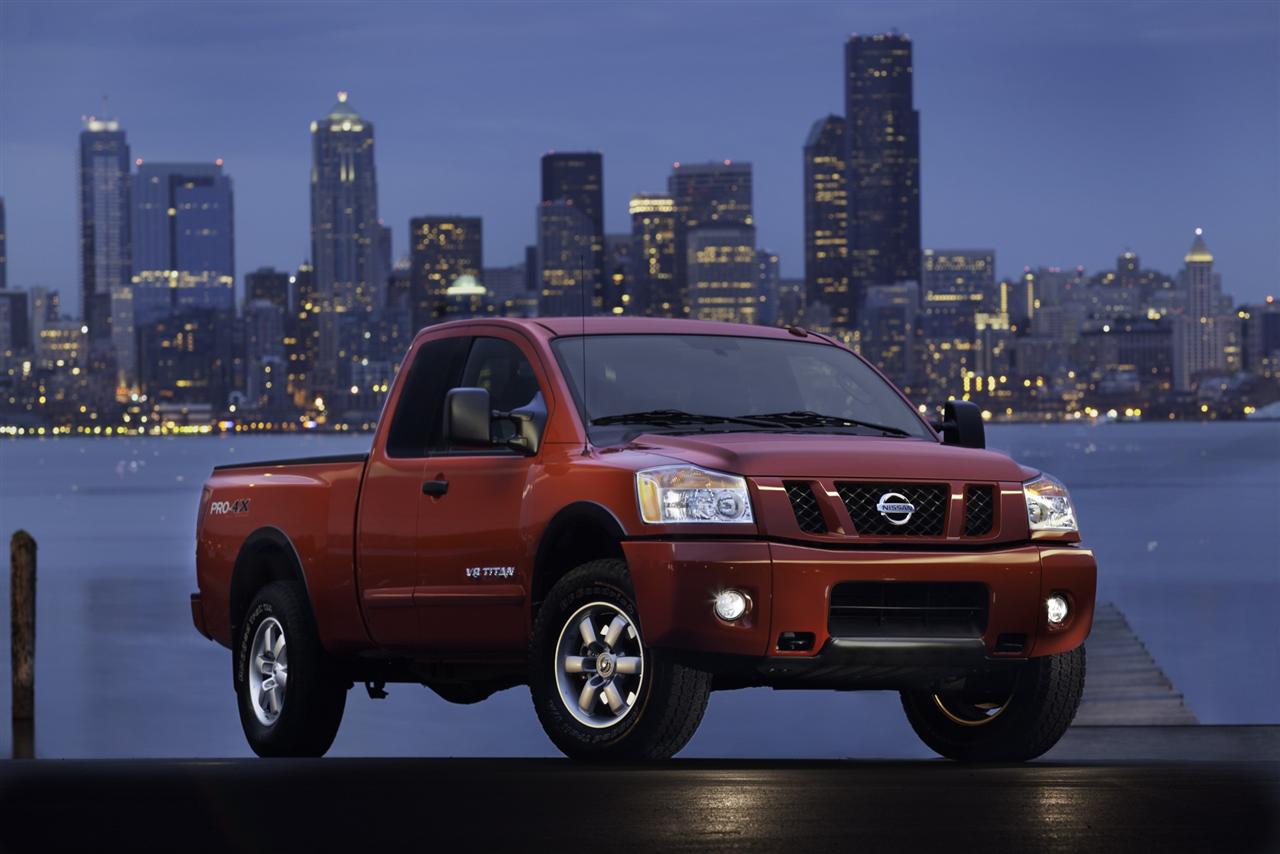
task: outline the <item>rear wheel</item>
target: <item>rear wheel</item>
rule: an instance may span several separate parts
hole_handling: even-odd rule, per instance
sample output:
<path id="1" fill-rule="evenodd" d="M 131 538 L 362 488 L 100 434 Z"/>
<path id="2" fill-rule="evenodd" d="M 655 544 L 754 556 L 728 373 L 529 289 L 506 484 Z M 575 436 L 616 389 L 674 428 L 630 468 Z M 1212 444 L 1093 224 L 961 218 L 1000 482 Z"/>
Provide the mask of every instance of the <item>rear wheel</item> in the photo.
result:
<path id="1" fill-rule="evenodd" d="M 236 649 L 235 684 L 242 727 L 252 750 L 260 756 L 321 756 L 330 748 L 342 719 L 348 685 L 336 675 L 320 643 L 305 595 L 297 584 L 277 581 L 264 586 L 255 597 L 240 628 Z"/>
<path id="2" fill-rule="evenodd" d="M 1030 659 L 1020 667 L 1009 685 L 968 685 L 965 690 L 935 693 L 927 692 L 902 692 L 902 702 L 910 724 L 923 742 L 936 752 L 948 758 L 970 762 L 1013 762 L 1030 760 L 1043 754 L 1056 744 L 1074 719 L 1083 691 L 1085 675 L 1085 654 L 1083 646 L 1069 652 Z"/>
<path id="3" fill-rule="evenodd" d="M 699 725 L 710 695 L 711 675 L 673 662 L 664 652 L 644 646 L 629 576 L 624 561 L 610 559 L 589 562 L 568 573 L 554 586 L 538 613 L 531 642 L 529 683 L 537 714 L 550 739 L 568 757 L 583 759 L 659 759 L 671 757 L 687 743 Z"/>

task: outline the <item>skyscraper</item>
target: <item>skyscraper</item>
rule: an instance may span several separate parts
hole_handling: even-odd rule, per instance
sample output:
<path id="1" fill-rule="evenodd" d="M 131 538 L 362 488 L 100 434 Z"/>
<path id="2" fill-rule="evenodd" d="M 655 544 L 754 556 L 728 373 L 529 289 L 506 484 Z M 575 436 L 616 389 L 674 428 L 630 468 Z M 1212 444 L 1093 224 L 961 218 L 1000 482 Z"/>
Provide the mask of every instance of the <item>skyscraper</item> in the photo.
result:
<path id="1" fill-rule="evenodd" d="M 0 367 L 3 367 L 8 360 L 15 355 L 31 349 L 32 342 L 28 294 L 22 290 L 0 289 Z"/>
<path id="2" fill-rule="evenodd" d="M 913 101 L 912 42 L 904 35 L 891 33 L 850 37 L 845 49 L 846 149 L 850 275 L 850 323 L 855 323 L 864 287 L 919 279 L 921 250 L 919 116 Z"/>
<path id="3" fill-rule="evenodd" d="M 256 300 L 265 300 L 281 308 L 287 316 L 291 308 L 291 289 L 294 279 L 289 273 L 270 267 L 262 267 L 245 275 L 245 290 L 244 301 L 246 305 Z"/>
<path id="4" fill-rule="evenodd" d="M 757 249 L 756 254 L 757 280 L 756 292 L 758 311 L 755 322 L 765 325 L 776 325 L 779 316 L 780 260 L 778 254 L 767 249 Z"/>
<path id="5" fill-rule="evenodd" d="M 251 407 L 260 410 L 270 410 L 282 408 L 288 400 L 288 372 L 285 347 L 285 325 L 287 309 L 274 299 L 257 298 L 246 300 L 244 309 L 245 353 L 247 382 L 246 394 Z"/>
<path id="6" fill-rule="evenodd" d="M 410 221 L 410 295 L 414 328 L 419 329 L 445 318 L 448 303 L 447 292 L 462 276 L 470 276 L 478 283 L 483 273 L 482 219 L 478 217 L 450 216 L 416 217 Z"/>
<path id="7" fill-rule="evenodd" d="M 130 284 L 130 152 L 125 133 L 116 120 L 87 117 L 80 136 L 78 177 L 79 182 L 82 315 L 89 330 L 90 340 L 100 345 L 110 340 L 111 290 Z"/>
<path id="8" fill-rule="evenodd" d="M 171 301 L 170 309 L 175 312 L 206 309 L 224 312 L 234 311 L 234 218 L 232 185 L 219 160 L 213 163 L 140 163 L 132 184 L 132 265 L 135 288 L 135 311 L 140 313 L 138 323 L 150 323 L 158 318 L 141 311 L 141 289 L 151 285 L 164 289 Z"/>
<path id="9" fill-rule="evenodd" d="M 294 308 L 284 326 L 285 340 L 285 351 L 288 364 L 287 390 L 294 406 L 305 409 L 312 407 L 317 396 L 313 373 L 318 356 L 319 344 L 319 325 L 317 321 L 314 269 L 309 263 L 302 263 L 293 278 L 294 294 Z"/>
<path id="10" fill-rule="evenodd" d="M 1192 245 L 1184 258 L 1185 266 L 1182 275 L 1182 283 L 1185 290 L 1185 308 L 1174 328 L 1174 384 L 1178 390 L 1190 390 L 1202 375 L 1226 369 L 1225 350 L 1230 319 L 1228 314 L 1229 300 L 1224 303 L 1220 276 L 1213 269 L 1214 258 L 1203 238 L 1202 229 L 1197 227 Z"/>
<path id="11" fill-rule="evenodd" d="M 347 92 L 339 92 L 337 101 L 327 115 L 312 123 L 311 218 L 312 259 L 315 283 L 313 303 L 317 311 L 319 345 L 311 382 L 317 391 L 335 391 L 344 378 L 339 363 L 340 348 L 338 314 L 352 312 L 371 313 L 383 304 L 385 281 L 377 281 L 378 275 L 387 273 L 377 259 L 379 231 L 373 124 L 360 116 L 348 102 Z M 359 354 L 344 353 L 349 358 Z"/>
<path id="12" fill-rule="evenodd" d="M 595 238 L 591 221 L 571 199 L 541 202 L 537 210 L 537 267 L 540 273 L 539 312 L 542 316 L 576 315 L 582 312 L 592 313 L 600 304 L 599 290 L 596 286 L 598 279 L 590 266 Z"/>
<path id="13" fill-rule="evenodd" d="M 690 248 L 690 233 L 702 228 L 749 227 L 754 249 L 752 168 L 750 163 L 725 161 L 690 164 L 676 162 L 668 179 L 668 191 L 675 204 L 678 214 L 676 234 L 676 288 L 687 293 L 691 304 L 693 282 L 689 268 Z M 730 242 L 740 243 L 740 237 Z"/>
<path id="14" fill-rule="evenodd" d="M 669 195 L 651 194 L 638 194 L 631 199 L 629 209 L 632 225 L 632 254 L 637 293 L 634 297 L 640 304 L 636 310 L 652 316 L 679 317 L 686 315 L 687 302 L 676 283 L 676 250 L 675 237 L 678 215 L 674 201 Z"/>
<path id="15" fill-rule="evenodd" d="M 920 298 L 925 345 L 924 375 L 936 393 L 954 393 L 962 387 L 965 375 L 980 372 L 990 363 L 984 349 L 983 336 L 979 335 L 979 315 L 995 293 L 994 251 L 989 249 L 924 249 Z M 868 327 L 863 330 L 879 350 L 884 343 L 877 341 L 878 331 Z M 878 290 L 885 285 L 868 286 Z"/>
<path id="16" fill-rule="evenodd" d="M 542 289 L 551 301 L 551 311 L 558 312 L 565 310 L 557 303 L 563 299 L 563 282 L 576 280 L 584 275 L 591 290 L 593 303 L 599 309 L 603 297 L 605 252 L 602 155 L 597 152 L 549 152 L 541 157 L 541 201 L 544 206 L 548 203 L 568 202 L 564 215 L 558 214 L 543 222 L 540 208 L 539 223 L 551 228 L 562 219 L 569 232 L 559 238 L 549 235 L 544 245 L 556 251 L 541 255 Z"/>
<path id="17" fill-rule="evenodd" d="M 0 196 L 0 290 L 7 289 L 7 239 L 5 217 L 4 199 Z"/>
<path id="18" fill-rule="evenodd" d="M 758 287 L 760 275 L 756 255 L 754 226 L 749 225 L 730 224 L 716 227 L 706 226 L 688 232 L 688 293 L 690 316 L 696 319 L 746 323 L 756 323 L 759 311 Z"/>
<path id="19" fill-rule="evenodd" d="M 809 304 L 824 303 L 831 312 L 831 322 L 836 331 L 848 331 L 854 309 L 849 292 L 848 223 L 848 189 L 845 158 L 845 121 L 841 116 L 830 115 L 813 123 L 804 146 L 804 220 L 806 297 Z"/>
<path id="20" fill-rule="evenodd" d="M 605 240 L 606 247 L 605 280 L 602 303 L 603 312 L 614 314 L 636 314 L 638 303 L 635 298 L 636 286 L 636 265 L 633 253 L 633 242 L 629 233 L 606 235 Z"/>

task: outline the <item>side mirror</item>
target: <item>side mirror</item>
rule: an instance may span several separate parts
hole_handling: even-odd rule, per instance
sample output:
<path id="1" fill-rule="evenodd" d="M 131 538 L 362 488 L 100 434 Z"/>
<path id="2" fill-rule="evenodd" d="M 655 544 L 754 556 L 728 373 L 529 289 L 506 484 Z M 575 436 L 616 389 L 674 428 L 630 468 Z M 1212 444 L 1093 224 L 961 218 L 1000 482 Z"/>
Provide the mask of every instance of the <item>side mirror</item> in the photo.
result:
<path id="1" fill-rule="evenodd" d="M 493 417 L 512 421 L 518 433 L 507 441 L 507 446 L 514 451 L 532 456 L 537 453 L 547 420 L 547 412 L 545 401 L 539 391 L 527 405 L 508 413 L 495 412 Z"/>
<path id="2" fill-rule="evenodd" d="M 479 388 L 455 388 L 447 392 L 445 400 L 443 433 L 446 441 L 451 444 L 485 446 L 491 445 L 491 420 L 490 395 L 487 389 Z"/>
<path id="3" fill-rule="evenodd" d="M 932 422 L 932 426 L 941 433 L 945 444 L 971 448 L 985 448 L 985 427 L 980 408 L 975 404 L 968 401 L 950 400 L 944 406 L 944 420 L 940 422 Z"/>

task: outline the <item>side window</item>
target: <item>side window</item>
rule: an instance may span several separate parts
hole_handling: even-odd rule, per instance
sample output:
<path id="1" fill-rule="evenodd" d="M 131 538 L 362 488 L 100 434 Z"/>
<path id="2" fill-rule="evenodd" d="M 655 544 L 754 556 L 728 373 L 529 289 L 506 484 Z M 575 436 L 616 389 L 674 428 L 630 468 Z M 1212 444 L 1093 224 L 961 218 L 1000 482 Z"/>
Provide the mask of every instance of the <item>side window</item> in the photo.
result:
<path id="1" fill-rule="evenodd" d="M 517 346 L 508 340 L 489 337 L 476 337 L 458 386 L 483 388 L 489 391 L 493 410 L 509 411 L 529 404 L 540 391 L 532 365 Z M 495 422 L 493 439 L 503 441 L 514 436 L 514 428 L 508 421 Z"/>
<path id="2" fill-rule="evenodd" d="M 443 422 L 443 403 L 446 392 L 456 386 L 471 341 L 470 337 L 455 337 L 426 342 L 422 345 L 414 359 L 403 391 L 399 398 L 388 435 L 387 454 L 392 457 L 421 457 L 440 445 Z"/>

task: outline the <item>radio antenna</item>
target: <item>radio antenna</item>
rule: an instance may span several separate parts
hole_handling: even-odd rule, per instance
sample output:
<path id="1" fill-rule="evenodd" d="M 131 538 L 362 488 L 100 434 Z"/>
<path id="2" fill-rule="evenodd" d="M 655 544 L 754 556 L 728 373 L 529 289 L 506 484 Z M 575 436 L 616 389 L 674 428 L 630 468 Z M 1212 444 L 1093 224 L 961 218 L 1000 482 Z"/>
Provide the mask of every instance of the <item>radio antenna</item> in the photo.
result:
<path id="1" fill-rule="evenodd" d="M 580 279 L 579 283 L 580 291 L 580 306 L 582 341 L 582 375 L 583 379 L 582 398 L 582 417 L 584 429 L 584 441 L 583 456 L 589 456 L 589 429 L 590 425 L 589 410 L 587 404 L 587 391 L 589 384 L 587 354 L 587 337 L 586 328 L 587 306 L 587 283 L 585 275 L 585 265 L 581 252 L 579 256 Z"/>

